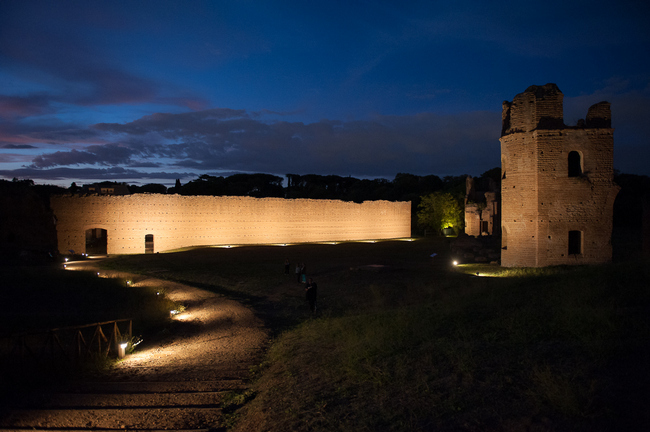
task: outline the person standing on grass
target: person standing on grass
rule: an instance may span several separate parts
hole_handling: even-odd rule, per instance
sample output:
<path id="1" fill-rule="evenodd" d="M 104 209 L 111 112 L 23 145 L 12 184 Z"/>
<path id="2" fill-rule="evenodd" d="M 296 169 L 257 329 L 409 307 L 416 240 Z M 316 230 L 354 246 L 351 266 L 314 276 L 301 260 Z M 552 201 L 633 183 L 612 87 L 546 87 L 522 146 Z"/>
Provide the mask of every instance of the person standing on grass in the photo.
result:
<path id="1" fill-rule="evenodd" d="M 289 275 L 290 271 L 290 260 L 287 258 L 286 258 L 284 266 L 285 266 L 284 271 L 285 275 Z"/>
<path id="2" fill-rule="evenodd" d="M 316 311 L 317 293 L 317 285 L 312 278 L 309 278 L 305 290 L 306 296 L 306 300 L 308 301 L 311 312 L 313 313 Z"/>
<path id="3" fill-rule="evenodd" d="M 297 263 L 295 268 L 295 272 L 297 279 L 298 282 L 300 282 L 301 276 L 301 268 L 299 264 Z"/>
<path id="4" fill-rule="evenodd" d="M 299 282 L 305 283 L 307 282 L 306 273 L 306 267 L 304 263 L 302 263 L 300 269 L 300 275 Z"/>

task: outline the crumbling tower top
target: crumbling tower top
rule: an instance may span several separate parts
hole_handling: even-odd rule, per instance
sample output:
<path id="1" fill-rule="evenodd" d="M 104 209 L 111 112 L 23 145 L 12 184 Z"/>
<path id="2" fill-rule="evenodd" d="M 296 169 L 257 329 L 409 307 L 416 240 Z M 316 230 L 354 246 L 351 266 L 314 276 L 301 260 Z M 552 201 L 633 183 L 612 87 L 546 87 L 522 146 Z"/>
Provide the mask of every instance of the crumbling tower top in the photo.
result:
<path id="1" fill-rule="evenodd" d="M 504 101 L 502 107 L 502 136 L 522 132 L 530 132 L 536 130 L 542 130 L 563 129 L 567 128 L 563 119 L 563 94 L 555 83 L 549 83 L 542 86 L 533 85 L 527 88 L 526 91 L 515 96 L 512 102 Z M 610 102 L 600 102 L 590 107 L 585 120 L 578 121 L 576 128 L 611 128 L 611 119 Z"/>
<path id="2" fill-rule="evenodd" d="M 552 83 L 541 86 L 533 85 L 527 88 L 525 92 L 516 95 L 512 102 L 504 101 L 502 115 L 502 136 L 519 132 L 529 132 L 538 129 L 560 129 L 564 128 L 563 116 L 563 95 L 557 85 Z"/>

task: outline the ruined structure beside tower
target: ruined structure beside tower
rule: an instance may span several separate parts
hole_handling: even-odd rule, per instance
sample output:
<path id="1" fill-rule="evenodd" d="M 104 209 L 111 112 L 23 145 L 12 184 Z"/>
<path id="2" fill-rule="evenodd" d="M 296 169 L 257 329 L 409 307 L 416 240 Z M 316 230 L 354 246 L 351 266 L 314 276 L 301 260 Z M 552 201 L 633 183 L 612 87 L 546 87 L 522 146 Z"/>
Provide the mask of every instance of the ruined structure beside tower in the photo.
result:
<path id="1" fill-rule="evenodd" d="M 611 242 L 613 211 L 613 204 L 619 189 L 613 181 L 613 133 L 609 103 L 601 102 L 590 107 L 585 120 L 580 120 L 576 126 L 565 126 L 563 118 L 563 95 L 555 83 L 542 86 L 532 86 L 509 102 L 503 102 L 502 120 L 501 153 L 502 245 L 501 264 L 506 267 L 541 267 L 551 265 L 599 263 L 610 261 L 612 253 Z"/>

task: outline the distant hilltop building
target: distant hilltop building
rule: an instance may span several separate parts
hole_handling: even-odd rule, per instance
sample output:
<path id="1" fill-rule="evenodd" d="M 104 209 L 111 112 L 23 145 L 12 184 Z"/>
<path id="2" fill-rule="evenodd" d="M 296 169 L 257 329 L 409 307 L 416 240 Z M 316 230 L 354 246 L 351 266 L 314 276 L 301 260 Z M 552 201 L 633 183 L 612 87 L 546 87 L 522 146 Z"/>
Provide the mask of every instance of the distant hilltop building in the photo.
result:
<path id="1" fill-rule="evenodd" d="M 111 182 L 102 182 L 104 183 L 85 184 L 81 190 L 81 192 L 87 194 L 110 195 L 129 195 L 130 192 L 126 184 L 118 184 Z"/>
<path id="2" fill-rule="evenodd" d="M 619 188 L 613 181 L 613 135 L 609 102 L 600 102 L 590 107 L 585 120 L 580 120 L 576 126 L 565 126 L 563 118 L 563 95 L 555 83 L 542 86 L 532 86 L 509 102 L 503 102 L 502 120 L 501 153 L 502 243 L 501 264 L 506 267 L 541 267 L 550 265 L 599 263 L 611 261 L 612 252 L 611 240 L 614 202 Z"/>

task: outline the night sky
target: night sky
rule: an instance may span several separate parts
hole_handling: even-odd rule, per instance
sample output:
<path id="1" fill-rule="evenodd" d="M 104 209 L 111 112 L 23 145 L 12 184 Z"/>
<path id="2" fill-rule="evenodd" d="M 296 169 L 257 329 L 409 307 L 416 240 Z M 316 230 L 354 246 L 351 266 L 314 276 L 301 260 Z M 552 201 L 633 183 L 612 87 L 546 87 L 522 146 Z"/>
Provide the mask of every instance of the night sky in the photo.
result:
<path id="1" fill-rule="evenodd" d="M 314 174 L 393 179 L 397 173 L 448 175 L 478 175 L 500 165 L 501 104 L 531 86 L 555 82 L 565 95 L 565 124 L 572 125 L 585 116 L 590 105 L 605 100 L 611 102 L 615 142 L 615 168 L 625 173 L 650 175 L 650 48 L 650 1 L 618 1 L 342 1 L 57 1 L 1 0 L 0 5 L 0 176 L 64 186 L 110 180 L 133 184 L 186 182 L 204 174 L 228 176 L 235 173 Z"/>

